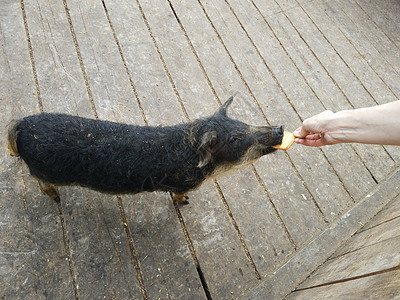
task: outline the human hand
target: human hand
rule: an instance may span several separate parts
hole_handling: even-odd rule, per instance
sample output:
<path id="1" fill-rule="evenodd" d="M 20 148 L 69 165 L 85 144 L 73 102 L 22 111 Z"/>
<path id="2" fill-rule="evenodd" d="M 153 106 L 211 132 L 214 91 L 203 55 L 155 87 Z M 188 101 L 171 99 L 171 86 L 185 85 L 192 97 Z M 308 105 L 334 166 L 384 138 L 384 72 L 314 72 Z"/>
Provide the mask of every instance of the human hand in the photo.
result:
<path id="1" fill-rule="evenodd" d="M 331 145 L 339 142 L 333 138 L 330 131 L 331 124 L 330 123 L 334 115 L 332 111 L 327 110 L 306 120 L 304 120 L 302 125 L 293 132 L 295 137 L 296 137 L 295 142 L 306 146 L 318 147 L 326 145 Z"/>
<path id="2" fill-rule="evenodd" d="M 341 143 L 357 143 L 387 145 L 396 145 L 400 146 L 400 100 L 371 107 L 339 111 L 335 113 L 328 110 L 303 121 L 303 125 L 294 131 L 295 142 L 303 145 L 316 147 Z"/>

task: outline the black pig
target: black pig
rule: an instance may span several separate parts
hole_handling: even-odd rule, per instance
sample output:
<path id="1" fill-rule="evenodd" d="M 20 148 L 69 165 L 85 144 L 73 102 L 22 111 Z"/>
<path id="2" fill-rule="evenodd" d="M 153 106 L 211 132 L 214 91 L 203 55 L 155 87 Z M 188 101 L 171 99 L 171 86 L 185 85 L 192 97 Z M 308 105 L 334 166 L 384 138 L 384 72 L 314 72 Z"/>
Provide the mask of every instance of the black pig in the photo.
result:
<path id="1" fill-rule="evenodd" d="M 232 96 L 210 117 L 179 125 L 162 127 L 138 126 L 89 119 L 70 115 L 44 113 L 26 117 L 11 123 L 8 130 L 8 146 L 11 156 L 21 156 L 28 166 L 32 175 L 37 179 L 42 192 L 59 201 L 58 192 L 55 185 L 64 185 L 75 184 L 104 192 L 117 194 L 159 190 L 172 192 L 174 200 L 186 201 L 185 193 L 197 187 L 206 179 L 236 168 L 249 164 L 258 158 L 275 150 L 272 146 L 280 144 L 283 136 L 283 127 L 251 126 L 228 117 L 227 109 L 233 100 Z"/>

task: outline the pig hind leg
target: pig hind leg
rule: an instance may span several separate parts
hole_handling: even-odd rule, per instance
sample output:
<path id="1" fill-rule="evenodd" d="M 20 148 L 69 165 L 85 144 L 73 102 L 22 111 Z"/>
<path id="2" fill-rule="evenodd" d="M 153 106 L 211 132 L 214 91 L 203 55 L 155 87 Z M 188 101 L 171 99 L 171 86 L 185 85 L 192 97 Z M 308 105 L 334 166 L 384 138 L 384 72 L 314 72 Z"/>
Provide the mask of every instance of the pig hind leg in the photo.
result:
<path id="1" fill-rule="evenodd" d="M 18 129 L 19 121 L 12 120 L 8 125 L 7 128 L 8 133 L 7 134 L 7 147 L 11 156 L 19 157 L 19 153 L 17 147 L 17 141 Z"/>

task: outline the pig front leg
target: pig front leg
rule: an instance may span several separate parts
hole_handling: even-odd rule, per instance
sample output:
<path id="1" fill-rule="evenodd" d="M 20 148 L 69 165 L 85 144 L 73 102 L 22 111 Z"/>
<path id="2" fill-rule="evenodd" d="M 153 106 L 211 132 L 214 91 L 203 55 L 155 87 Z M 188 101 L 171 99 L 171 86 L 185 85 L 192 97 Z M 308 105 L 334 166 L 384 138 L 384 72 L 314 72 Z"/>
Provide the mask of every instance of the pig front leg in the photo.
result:
<path id="1" fill-rule="evenodd" d="M 174 193 L 172 191 L 171 195 L 173 200 L 177 202 L 177 203 L 184 204 L 189 204 L 188 199 L 190 198 L 184 194 L 180 194 Z"/>
<path id="2" fill-rule="evenodd" d="M 41 192 L 57 202 L 59 202 L 60 201 L 59 194 L 57 187 L 54 185 L 43 181 L 37 178 L 35 178 L 38 183 L 39 187 Z"/>

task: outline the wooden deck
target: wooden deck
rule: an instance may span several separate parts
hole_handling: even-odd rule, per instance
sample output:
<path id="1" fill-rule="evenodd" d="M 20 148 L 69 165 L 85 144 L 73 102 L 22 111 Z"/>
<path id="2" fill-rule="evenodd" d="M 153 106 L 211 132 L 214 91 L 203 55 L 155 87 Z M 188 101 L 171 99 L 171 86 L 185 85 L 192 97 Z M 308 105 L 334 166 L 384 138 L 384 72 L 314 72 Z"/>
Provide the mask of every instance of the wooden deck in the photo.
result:
<path id="1" fill-rule="evenodd" d="M 61 187 L 61 203 L 57 204 L 41 194 L 22 161 L 13 157 L 1 146 L 0 162 L 0 299 L 282 299 L 321 299 L 345 290 L 350 300 L 352 290 L 372 287 L 386 292 L 380 299 L 399 297 L 399 271 L 399 231 L 393 229 L 399 221 L 400 148 L 350 144 L 315 149 L 295 145 L 286 152 L 280 151 L 262 158 L 248 168 L 207 183 L 190 194 L 190 205 L 176 206 L 167 193 L 147 193 L 125 196 L 111 196 L 76 187 Z M 304 119 L 327 109 L 335 111 L 386 103 L 400 99 L 400 3 L 396 0 L 379 1 L 365 0 L 235 0 L 215 1 L 193 0 L 119 0 L 1 0 L 0 5 L 0 132 L 4 144 L 5 128 L 10 120 L 43 111 L 64 113 L 135 124 L 163 125 L 179 123 L 209 115 L 229 96 L 235 95 L 230 115 L 252 125 L 284 124 L 287 131 L 296 129 Z"/>

